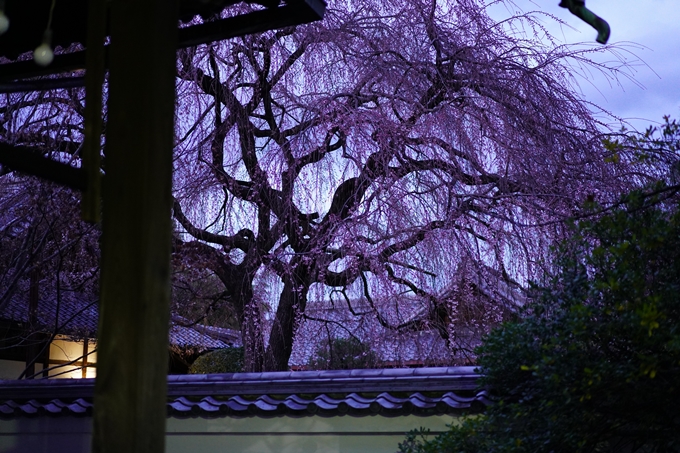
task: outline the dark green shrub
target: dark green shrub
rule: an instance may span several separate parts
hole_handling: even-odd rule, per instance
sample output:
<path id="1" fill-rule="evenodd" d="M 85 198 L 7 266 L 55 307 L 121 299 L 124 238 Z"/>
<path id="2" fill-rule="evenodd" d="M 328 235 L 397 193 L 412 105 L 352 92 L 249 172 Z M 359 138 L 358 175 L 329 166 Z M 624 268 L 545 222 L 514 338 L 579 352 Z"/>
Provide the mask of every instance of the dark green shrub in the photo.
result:
<path id="1" fill-rule="evenodd" d="M 470 419 L 433 439 L 423 439 L 417 431 L 400 446 L 404 453 L 454 452 L 459 453 L 575 453 L 606 452 L 645 453 L 680 452 L 680 278 L 680 208 L 670 203 L 659 203 L 649 193 L 669 193 L 676 189 L 659 185 L 646 194 L 634 193 L 628 196 L 624 205 L 595 221 L 583 221 L 576 228 L 573 237 L 561 245 L 556 254 L 557 271 L 551 281 L 537 288 L 538 300 L 527 307 L 519 321 L 507 323 L 487 336 L 477 352 L 486 383 L 497 394 L 498 403 L 488 408 L 484 416 Z"/>
<path id="2" fill-rule="evenodd" d="M 225 373 L 242 372 L 244 365 L 244 352 L 243 347 L 235 347 L 231 348 L 217 349 L 202 355 L 193 363 L 189 369 L 189 374 L 206 374 Z"/>

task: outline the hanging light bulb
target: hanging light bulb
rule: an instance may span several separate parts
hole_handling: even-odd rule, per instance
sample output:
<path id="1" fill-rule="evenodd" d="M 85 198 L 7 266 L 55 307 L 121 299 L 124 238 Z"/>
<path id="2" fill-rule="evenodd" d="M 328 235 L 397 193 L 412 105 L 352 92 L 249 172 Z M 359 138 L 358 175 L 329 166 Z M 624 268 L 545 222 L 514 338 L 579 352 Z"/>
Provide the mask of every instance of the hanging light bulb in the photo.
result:
<path id="1" fill-rule="evenodd" d="M 49 29 L 47 29 L 44 34 L 42 44 L 35 49 L 33 54 L 34 60 L 38 65 L 42 66 L 46 66 L 50 64 L 54 59 L 54 55 L 53 51 L 51 47 L 51 43 L 52 31 Z"/>
<path id="2" fill-rule="evenodd" d="M 0 10 L 0 35 L 5 33 L 8 30 L 9 26 L 9 20 L 7 16 L 5 15 L 4 11 Z"/>
<path id="3" fill-rule="evenodd" d="M 35 63 L 41 66 L 47 66 L 54 60 L 54 54 L 51 47 L 52 35 L 52 29 L 51 27 L 56 0 L 52 0 L 47 25 L 43 37 L 42 43 L 34 51 L 33 55 Z"/>
<path id="4" fill-rule="evenodd" d="M 10 24 L 9 19 L 5 14 L 4 11 L 4 4 L 4 0 L 0 0 L 0 35 L 4 34 L 8 29 Z"/>

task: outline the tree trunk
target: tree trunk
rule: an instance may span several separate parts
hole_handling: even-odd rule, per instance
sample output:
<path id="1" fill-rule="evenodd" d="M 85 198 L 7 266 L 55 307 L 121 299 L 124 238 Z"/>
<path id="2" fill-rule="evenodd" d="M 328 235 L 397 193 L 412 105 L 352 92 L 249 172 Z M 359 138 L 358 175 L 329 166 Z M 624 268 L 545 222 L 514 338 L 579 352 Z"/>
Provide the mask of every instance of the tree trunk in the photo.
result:
<path id="1" fill-rule="evenodd" d="M 266 369 L 269 371 L 285 371 L 289 370 L 288 363 L 291 355 L 298 322 L 297 318 L 298 314 L 304 312 L 304 306 L 309 286 L 296 282 L 296 277 L 292 276 L 285 280 L 283 289 L 280 297 L 275 320 L 271 330 L 269 344 L 265 358 Z"/>

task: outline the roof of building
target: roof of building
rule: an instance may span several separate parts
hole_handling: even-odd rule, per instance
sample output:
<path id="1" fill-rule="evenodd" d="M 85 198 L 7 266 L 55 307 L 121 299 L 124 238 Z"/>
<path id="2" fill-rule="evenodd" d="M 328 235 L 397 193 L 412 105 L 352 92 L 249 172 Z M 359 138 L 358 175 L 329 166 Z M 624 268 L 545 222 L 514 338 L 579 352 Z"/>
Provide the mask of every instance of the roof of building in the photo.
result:
<path id="1" fill-rule="evenodd" d="M 308 301 L 295 340 L 289 365 L 298 368 L 307 366 L 319 348 L 337 338 L 347 338 L 353 336 L 369 346 L 382 362 L 395 366 L 421 366 L 464 365 L 474 361 L 474 348 L 480 345 L 483 335 L 526 301 L 526 296 L 519 284 L 510 281 L 500 273 L 489 266 L 462 262 L 447 286 L 434 295 L 438 302 L 446 307 L 448 319 L 444 321 L 437 318 L 435 305 L 431 299 L 413 294 L 384 294 L 371 302 L 364 297 L 350 298 L 325 295 L 321 298 Z"/>
<path id="2" fill-rule="evenodd" d="M 80 337 L 95 337 L 98 323 L 98 300 L 79 293 L 68 291 L 61 291 L 58 298 L 53 294 L 42 293 L 35 311 L 33 330 L 53 331 L 56 327 L 58 333 Z M 28 291 L 18 291 L 9 301 L 4 309 L 0 310 L 0 318 L 29 325 L 29 299 Z"/>
<path id="3" fill-rule="evenodd" d="M 80 338 L 96 338 L 98 322 L 98 305 L 97 300 L 78 293 L 62 291 L 59 300 L 54 296 L 44 295 L 39 299 L 35 314 L 35 321 L 30 330 L 37 331 L 53 332 L 56 327 L 59 334 Z M 193 347 L 203 350 L 225 348 L 241 345 L 240 332 L 226 328 L 204 325 L 196 323 L 177 315 L 173 315 L 169 335 L 169 340 L 172 345 L 183 347 Z M 16 295 L 11 299 L 4 309 L 0 310 L 0 318 L 29 325 L 28 295 L 24 292 Z"/>
<path id="4" fill-rule="evenodd" d="M 418 331 L 407 331 L 387 328 L 381 325 L 376 315 L 365 300 L 352 301 L 354 315 L 346 305 L 332 304 L 321 301 L 308 302 L 305 312 L 306 318 L 301 321 L 295 340 L 289 364 L 294 367 L 306 366 L 320 346 L 336 338 L 346 338 L 352 335 L 371 348 L 380 361 L 397 366 L 407 366 L 413 363 L 432 365 L 447 365 L 453 363 L 454 356 L 447 346 L 445 341 L 434 328 Z M 381 316 L 395 326 L 405 322 L 425 302 L 413 298 L 403 297 L 388 303 L 380 303 Z M 400 318 L 397 313 L 406 316 Z"/>
<path id="5" fill-rule="evenodd" d="M 323 416 L 346 415 L 358 416 L 379 414 L 389 416 L 412 414 L 422 415 L 457 414 L 468 411 L 477 412 L 490 402 L 485 391 L 478 389 L 479 373 L 472 367 L 441 367 L 435 368 L 288 372 L 242 373 L 203 375 L 181 375 L 168 377 L 168 416 L 175 417 L 197 416 L 205 417 L 228 416 L 300 416 L 319 415 Z M 91 415 L 94 379 L 64 380 L 0 381 L 0 417 Z"/>
<path id="6" fill-rule="evenodd" d="M 231 329 L 214 326 L 208 326 L 190 321 L 178 315 L 172 315 L 169 335 L 171 344 L 183 347 L 194 347 L 198 346 L 203 349 L 217 349 L 242 345 L 240 332 Z"/>

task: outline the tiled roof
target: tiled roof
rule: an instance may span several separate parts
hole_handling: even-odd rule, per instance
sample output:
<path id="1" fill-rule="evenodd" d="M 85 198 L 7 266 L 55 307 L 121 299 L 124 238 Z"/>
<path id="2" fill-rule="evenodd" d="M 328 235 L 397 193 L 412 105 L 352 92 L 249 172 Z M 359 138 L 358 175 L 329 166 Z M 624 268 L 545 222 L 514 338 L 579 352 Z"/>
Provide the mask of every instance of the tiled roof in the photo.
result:
<path id="1" fill-rule="evenodd" d="M 374 396 L 362 396 L 356 393 L 333 397 L 325 394 L 310 396 L 291 395 L 284 398 L 275 398 L 266 394 L 251 400 L 241 396 L 233 396 L 226 399 L 219 399 L 212 397 L 205 397 L 198 401 L 193 401 L 183 397 L 178 398 L 169 404 L 169 414 L 175 416 L 204 415 L 208 416 L 227 415 L 261 415 L 265 416 L 284 415 L 335 415 L 344 414 L 357 416 L 372 414 L 391 415 L 414 414 L 439 414 L 459 412 L 471 408 L 471 403 L 478 402 L 482 404 L 483 396 L 461 397 L 450 391 L 438 397 L 427 397 L 418 392 L 401 397 L 385 392 Z"/>
<path id="2" fill-rule="evenodd" d="M 477 390 L 478 373 L 471 367 L 444 367 L 438 368 L 251 373 L 169 376 L 168 381 L 168 415 L 173 417 L 200 416 L 205 417 L 226 416 L 325 415 L 361 415 L 448 414 L 480 410 L 489 403 L 485 392 Z M 91 415 L 94 379 L 69 380 L 0 381 L 0 417 L 8 418 L 42 415 Z"/>
<path id="3" fill-rule="evenodd" d="M 383 327 L 365 300 L 352 301 L 354 311 L 363 314 L 353 315 L 348 308 L 339 304 L 332 305 L 324 301 L 310 301 L 304 311 L 307 318 L 301 321 L 295 340 L 291 357 L 289 361 L 290 366 L 306 366 L 322 342 L 327 342 L 334 338 L 348 338 L 349 332 L 371 348 L 382 362 L 403 366 L 416 362 L 421 364 L 438 365 L 452 364 L 455 358 L 435 328 L 418 331 L 401 331 Z M 409 321 L 427 308 L 421 300 L 404 297 L 381 305 L 381 316 L 394 326 Z"/>
<path id="4" fill-rule="evenodd" d="M 59 326 L 59 333 L 81 337 L 92 337 L 96 335 L 98 319 L 98 306 L 97 301 L 80 294 L 63 290 L 58 302 L 56 296 L 45 293 L 40 299 L 36 310 L 36 325 L 33 326 L 34 330 L 43 330 L 52 331 L 55 326 Z M 4 310 L 0 311 L 0 318 L 28 324 L 28 291 L 17 293 L 8 303 Z"/>
<path id="5" fill-rule="evenodd" d="M 217 349 L 237 346 L 241 346 L 241 342 L 240 333 L 231 329 L 209 326 L 198 324 L 193 324 L 187 327 L 181 324 L 185 324 L 179 321 L 180 317 L 173 316 L 169 333 L 170 343 L 181 347 L 198 347 L 201 349 Z"/>
<path id="6" fill-rule="evenodd" d="M 52 332 L 55 326 L 59 326 L 58 333 L 79 338 L 95 338 L 98 324 L 98 302 L 81 294 L 63 291 L 58 304 L 55 297 L 48 294 L 43 294 L 36 310 L 36 324 L 32 326 L 32 330 Z M 192 322 L 179 316 L 174 315 L 169 333 L 170 344 L 182 347 L 195 347 L 202 350 L 241 346 L 240 333 L 235 330 L 198 324 Z M 15 295 L 0 313 L 0 319 L 5 319 L 26 324 L 28 323 L 28 303 L 26 292 Z"/>
<path id="7" fill-rule="evenodd" d="M 49 414 L 56 415 L 67 414 L 78 415 L 91 414 L 93 403 L 84 399 L 77 399 L 69 403 L 66 403 L 58 399 L 55 399 L 47 402 L 40 402 L 36 400 L 30 400 L 23 403 L 19 403 L 13 400 L 9 400 L 5 401 L 0 404 L 0 416 L 10 417 L 20 415 L 29 415 L 27 416 Z"/>
<path id="8" fill-rule="evenodd" d="M 481 344 L 481 338 L 493 325 L 483 318 L 483 314 L 489 314 L 492 308 L 498 312 L 498 317 L 502 319 L 502 312 L 511 312 L 526 302 L 526 295 L 518 284 L 507 281 L 498 271 L 484 265 L 474 267 L 463 262 L 447 288 L 438 293 L 436 298 L 454 312 L 459 307 L 464 307 L 467 312 L 481 311 L 482 319 L 451 321 L 446 325 L 448 340 L 443 339 L 433 315 L 436 310 L 431 300 L 416 295 L 400 294 L 384 295 L 372 305 L 363 297 L 351 300 L 335 300 L 326 296 L 322 299 L 309 301 L 298 329 L 289 363 L 293 367 L 306 367 L 321 344 L 328 343 L 335 338 L 347 338 L 351 335 L 368 345 L 383 363 L 399 366 L 422 364 L 430 366 L 460 364 L 469 364 L 474 358 L 473 349 Z M 397 328 L 420 320 L 417 328 Z M 381 317 L 386 327 L 378 319 L 377 313 Z"/>

